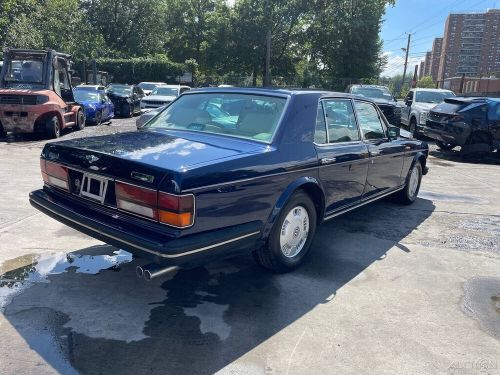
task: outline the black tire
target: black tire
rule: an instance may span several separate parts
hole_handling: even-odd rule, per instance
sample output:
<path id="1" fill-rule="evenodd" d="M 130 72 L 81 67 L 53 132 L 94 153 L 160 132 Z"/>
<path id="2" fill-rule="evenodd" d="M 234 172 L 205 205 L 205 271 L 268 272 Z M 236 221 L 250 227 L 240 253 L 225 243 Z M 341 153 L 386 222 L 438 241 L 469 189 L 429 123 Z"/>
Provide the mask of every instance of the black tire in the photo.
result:
<path id="1" fill-rule="evenodd" d="M 406 180 L 405 187 L 401 190 L 395 194 L 396 201 L 401 204 L 408 205 L 412 204 L 416 199 L 418 195 L 419 189 L 421 184 L 422 174 L 422 164 L 418 161 L 416 161 L 413 166 L 409 171 Z M 416 189 L 412 188 L 412 182 L 411 184 L 412 174 L 415 171 L 417 174 L 417 184 Z"/>
<path id="2" fill-rule="evenodd" d="M 45 122 L 45 132 L 49 138 L 58 138 L 60 135 L 60 124 L 59 120 L 57 116 L 54 116 L 50 118 Z"/>
<path id="3" fill-rule="evenodd" d="M 96 113 L 95 120 L 95 125 L 97 126 L 101 125 L 102 121 L 102 113 L 103 112 L 99 111 Z"/>
<path id="4" fill-rule="evenodd" d="M 409 132 L 412 134 L 413 138 L 417 138 L 418 136 L 418 132 L 417 123 L 415 118 L 411 118 L 409 125 Z"/>
<path id="5" fill-rule="evenodd" d="M 447 151 L 453 150 L 452 149 L 457 146 L 456 145 L 448 143 L 445 143 L 440 141 L 436 141 L 436 145 L 437 145 L 439 149 Z"/>
<path id="6" fill-rule="evenodd" d="M 309 196 L 304 191 L 297 191 L 293 195 L 282 209 L 278 217 L 275 222 L 265 245 L 253 253 L 255 261 L 263 267 L 277 273 L 283 273 L 291 271 L 296 268 L 301 264 L 308 253 L 315 233 L 317 222 L 317 215 L 315 205 Z M 293 213 L 291 211 L 305 209 L 307 213 L 309 227 L 303 244 L 295 255 L 286 256 L 281 248 L 280 239 L 285 221 L 288 215 Z M 296 224 L 291 224 L 290 230 L 293 230 L 292 235 L 294 241 L 297 236 L 295 235 L 296 231 L 301 232 L 301 228 L 298 226 L 291 228 Z"/>
<path id="7" fill-rule="evenodd" d="M 128 104 L 128 109 L 126 117 L 128 118 L 132 118 L 134 115 L 134 111 L 133 104 Z"/>
<path id="8" fill-rule="evenodd" d="M 77 111 L 76 120 L 75 129 L 78 130 L 83 130 L 85 127 L 85 116 L 82 110 Z"/>

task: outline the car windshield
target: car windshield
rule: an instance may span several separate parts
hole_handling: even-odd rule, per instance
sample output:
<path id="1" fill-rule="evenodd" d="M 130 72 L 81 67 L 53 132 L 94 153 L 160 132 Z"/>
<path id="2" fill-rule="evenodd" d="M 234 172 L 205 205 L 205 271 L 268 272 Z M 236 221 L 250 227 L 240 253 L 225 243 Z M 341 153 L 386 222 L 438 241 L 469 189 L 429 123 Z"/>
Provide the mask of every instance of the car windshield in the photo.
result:
<path id="1" fill-rule="evenodd" d="M 157 87 L 152 91 L 151 95 L 170 96 L 178 96 L 178 88 L 164 87 Z"/>
<path id="2" fill-rule="evenodd" d="M 287 100 L 282 97 L 240 94 L 208 93 L 201 93 L 182 96 L 168 107 L 156 118 L 148 124 L 146 128 L 154 128 L 177 129 L 208 133 L 222 134 L 235 137 L 251 139 L 267 143 L 271 141 L 276 130 Z M 239 104 L 236 108 L 235 103 Z"/>
<path id="3" fill-rule="evenodd" d="M 98 102 L 100 98 L 99 97 L 99 93 L 96 91 L 86 90 L 82 90 L 78 89 L 80 90 L 73 90 L 73 93 L 76 101 L 78 101 Z"/>
<path id="4" fill-rule="evenodd" d="M 416 102 L 433 103 L 441 103 L 445 98 L 454 97 L 455 95 L 453 92 L 449 91 L 417 91 L 416 94 Z"/>
<path id="5" fill-rule="evenodd" d="M 26 60 L 10 60 L 6 68 L 6 72 L 4 80 L 9 82 L 30 83 L 43 83 L 43 57 L 37 58 L 34 57 Z"/>
<path id="6" fill-rule="evenodd" d="M 107 88 L 107 91 L 112 93 L 125 94 L 129 95 L 132 91 L 132 89 L 130 86 L 118 85 L 112 85 Z"/>
<path id="7" fill-rule="evenodd" d="M 144 90 L 152 90 L 159 84 L 151 83 L 141 83 L 137 86 Z"/>
<path id="8" fill-rule="evenodd" d="M 391 94 L 389 90 L 385 88 L 365 87 L 355 87 L 352 89 L 352 93 L 358 95 L 363 96 L 368 98 L 379 99 L 393 100 L 392 94 Z"/>

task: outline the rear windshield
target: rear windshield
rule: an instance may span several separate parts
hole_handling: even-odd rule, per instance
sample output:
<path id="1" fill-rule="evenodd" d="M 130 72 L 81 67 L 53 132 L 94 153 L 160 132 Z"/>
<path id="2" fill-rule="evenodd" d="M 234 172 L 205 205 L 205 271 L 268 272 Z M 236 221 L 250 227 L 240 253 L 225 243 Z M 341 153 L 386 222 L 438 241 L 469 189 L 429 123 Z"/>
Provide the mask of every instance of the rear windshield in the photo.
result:
<path id="1" fill-rule="evenodd" d="M 276 130 L 287 100 L 280 97 L 241 94 L 207 93 L 182 96 L 163 111 L 159 116 L 149 123 L 146 127 L 153 128 L 180 129 L 208 133 L 222 134 L 242 138 L 251 139 L 264 142 L 270 142 Z"/>

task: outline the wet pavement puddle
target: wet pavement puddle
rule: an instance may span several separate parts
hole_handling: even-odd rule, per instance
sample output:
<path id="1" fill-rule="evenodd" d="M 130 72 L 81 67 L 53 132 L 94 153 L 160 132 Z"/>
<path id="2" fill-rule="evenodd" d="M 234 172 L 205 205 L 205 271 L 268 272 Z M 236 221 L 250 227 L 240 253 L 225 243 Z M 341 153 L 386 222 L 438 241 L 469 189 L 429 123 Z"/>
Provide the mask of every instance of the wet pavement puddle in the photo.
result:
<path id="1" fill-rule="evenodd" d="M 465 294 L 462 307 L 464 311 L 478 321 L 482 329 L 494 337 L 500 340 L 500 278 L 490 277 L 475 277 L 468 280 L 464 285 Z"/>
<path id="2" fill-rule="evenodd" d="M 113 251 L 113 255 L 92 255 L 68 254 L 63 252 L 24 256 L 6 262 L 0 266 L 0 311 L 3 311 L 6 305 L 9 304 L 13 297 L 21 293 L 35 283 L 49 282 L 48 277 L 66 272 L 71 268 L 75 268 L 75 272 L 94 275 L 103 270 L 118 266 L 132 261 L 132 254 L 122 250 Z M 21 267 L 12 269 L 21 263 Z"/>

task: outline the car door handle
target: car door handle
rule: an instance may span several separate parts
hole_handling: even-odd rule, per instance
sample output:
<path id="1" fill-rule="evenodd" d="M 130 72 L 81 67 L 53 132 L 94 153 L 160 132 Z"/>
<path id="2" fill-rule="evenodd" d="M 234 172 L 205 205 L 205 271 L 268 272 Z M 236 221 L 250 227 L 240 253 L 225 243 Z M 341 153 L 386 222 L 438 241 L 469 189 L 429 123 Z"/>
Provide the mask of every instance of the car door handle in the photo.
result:
<path id="1" fill-rule="evenodd" d="M 320 159 L 320 162 L 322 165 L 331 164 L 336 162 L 336 158 L 334 157 L 332 158 L 324 158 Z"/>
<path id="2" fill-rule="evenodd" d="M 370 155 L 372 156 L 376 156 L 380 155 L 380 151 L 370 151 Z"/>

